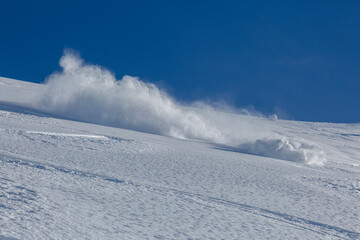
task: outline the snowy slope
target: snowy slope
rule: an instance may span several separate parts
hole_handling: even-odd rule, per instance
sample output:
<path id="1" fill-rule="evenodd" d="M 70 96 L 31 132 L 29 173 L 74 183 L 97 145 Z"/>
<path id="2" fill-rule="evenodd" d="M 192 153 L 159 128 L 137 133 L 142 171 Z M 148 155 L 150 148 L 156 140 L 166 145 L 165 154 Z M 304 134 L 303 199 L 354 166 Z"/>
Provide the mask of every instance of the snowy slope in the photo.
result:
<path id="1" fill-rule="evenodd" d="M 44 85 L 23 82 L 0 77 L 0 238 L 9 239 L 360 239 L 360 124 L 340 124 L 287 121 L 273 121 L 263 118 L 231 114 L 225 114 L 213 121 L 223 122 L 227 126 L 229 122 L 246 121 L 254 127 L 265 126 L 269 132 L 293 139 L 314 143 L 325 153 L 327 159 L 321 164 L 313 164 L 281 156 L 265 154 L 255 151 L 254 145 L 232 145 L 225 142 L 183 139 L 70 120 L 56 117 L 34 107 L 33 102 L 46 90 Z"/>

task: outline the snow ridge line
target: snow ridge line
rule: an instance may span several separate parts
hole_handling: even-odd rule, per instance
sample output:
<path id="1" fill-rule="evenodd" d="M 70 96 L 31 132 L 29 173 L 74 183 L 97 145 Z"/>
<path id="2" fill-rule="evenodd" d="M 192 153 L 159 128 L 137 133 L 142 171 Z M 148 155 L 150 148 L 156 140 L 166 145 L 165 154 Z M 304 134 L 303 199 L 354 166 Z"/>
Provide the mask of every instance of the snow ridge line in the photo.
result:
<path id="1" fill-rule="evenodd" d="M 70 137 L 87 138 L 102 139 L 106 140 L 109 139 L 105 136 L 101 135 L 95 135 L 83 134 L 65 133 L 48 132 L 38 131 L 25 131 L 26 133 L 33 134 L 46 135 L 53 136 L 66 137 Z"/>
<path id="2" fill-rule="evenodd" d="M 333 236 L 341 238 L 347 237 L 350 239 L 360 239 L 360 233 L 334 226 L 303 218 L 258 207 L 223 199 L 179 190 L 170 188 L 156 187 L 146 184 L 139 184 L 129 181 L 104 175 L 97 174 L 71 169 L 50 164 L 46 164 L 5 154 L 0 154 L 0 160 L 5 163 L 25 166 L 47 171 L 57 171 L 68 174 L 111 182 L 118 184 L 131 186 L 142 189 L 146 189 L 164 195 L 173 194 L 184 200 L 191 201 L 208 206 L 213 207 L 214 204 L 229 207 L 233 207 L 239 210 L 248 212 L 252 214 L 269 218 L 286 223 L 325 235 L 329 235 L 331 230 Z"/>

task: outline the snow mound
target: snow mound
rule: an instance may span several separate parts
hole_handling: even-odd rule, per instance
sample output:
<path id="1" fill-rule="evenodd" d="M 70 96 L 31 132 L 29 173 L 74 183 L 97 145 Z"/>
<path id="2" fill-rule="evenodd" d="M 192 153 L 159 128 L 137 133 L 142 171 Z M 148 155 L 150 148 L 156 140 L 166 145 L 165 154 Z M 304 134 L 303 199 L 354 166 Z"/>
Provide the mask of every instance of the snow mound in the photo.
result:
<path id="1" fill-rule="evenodd" d="M 274 158 L 291 161 L 298 162 L 306 163 L 314 165 L 323 165 L 326 160 L 325 154 L 320 147 L 314 144 L 306 142 L 303 140 L 295 140 L 284 138 L 278 139 L 270 139 L 268 138 L 256 140 L 255 142 L 249 143 L 244 143 L 239 145 L 238 148 L 244 152 L 257 155 Z"/>
<path id="2" fill-rule="evenodd" d="M 260 127 L 251 121 L 242 120 L 206 105 L 192 104 L 186 106 L 175 101 L 165 92 L 160 90 L 154 84 L 142 82 L 138 77 L 124 76 L 120 81 L 108 70 L 96 65 L 86 64 L 75 52 L 66 51 L 60 60 L 61 72 L 55 72 L 46 79 L 46 89 L 35 104 L 36 108 L 68 118 L 94 123 L 180 138 L 204 140 L 210 142 L 224 144 L 234 147 L 239 147 L 243 152 L 297 162 L 321 164 L 325 159 L 324 155 L 320 148 L 315 145 L 299 141 L 290 141 L 283 138 L 279 139 L 273 134 L 268 134 L 267 127 Z M 274 122 L 267 119 L 260 123 L 267 125 L 266 121 Z"/>

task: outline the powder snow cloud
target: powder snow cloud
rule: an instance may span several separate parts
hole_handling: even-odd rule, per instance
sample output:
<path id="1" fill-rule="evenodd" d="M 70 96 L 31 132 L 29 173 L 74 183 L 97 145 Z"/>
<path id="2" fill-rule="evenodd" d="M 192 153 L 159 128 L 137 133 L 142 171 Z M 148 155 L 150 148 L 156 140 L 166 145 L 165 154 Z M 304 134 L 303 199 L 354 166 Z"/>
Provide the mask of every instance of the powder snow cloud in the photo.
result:
<path id="1" fill-rule="evenodd" d="M 257 124 L 252 121 L 237 114 L 225 112 L 203 103 L 199 103 L 187 105 L 181 104 L 151 83 L 142 82 L 138 77 L 125 76 L 118 81 L 113 73 L 100 66 L 85 63 L 77 53 L 67 49 L 59 61 L 63 71 L 51 74 L 45 81 L 46 90 L 36 103 L 36 108 L 65 117 L 78 120 L 139 131 L 181 138 L 204 140 L 212 143 L 229 145 L 247 153 L 287 160 L 315 164 L 322 164 L 325 160 L 325 156 L 322 150 L 315 145 L 299 139 L 292 140 L 283 136 L 278 136 L 270 131 L 266 124 Z"/>

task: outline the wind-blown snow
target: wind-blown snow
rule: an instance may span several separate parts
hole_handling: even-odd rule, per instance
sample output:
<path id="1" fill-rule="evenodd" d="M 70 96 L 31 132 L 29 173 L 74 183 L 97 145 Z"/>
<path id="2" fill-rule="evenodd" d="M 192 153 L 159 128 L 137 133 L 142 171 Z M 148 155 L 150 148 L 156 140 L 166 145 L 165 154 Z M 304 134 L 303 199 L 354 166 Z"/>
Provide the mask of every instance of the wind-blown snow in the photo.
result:
<path id="1" fill-rule="evenodd" d="M 82 59 L 70 52 L 66 52 L 60 61 L 60 65 L 63 69 L 62 72 L 52 74 L 47 80 L 47 90 L 39 105 L 43 109 L 64 116 L 79 120 L 147 132 L 183 138 L 190 138 L 217 141 L 223 141 L 224 136 L 214 127 L 206 123 L 199 115 L 192 111 L 182 109 L 182 107 L 174 102 L 171 98 L 151 83 L 144 83 L 135 77 L 125 76 L 118 82 L 114 75 L 107 70 L 98 66 L 84 64 Z"/>
<path id="2" fill-rule="evenodd" d="M 205 124 L 209 124 L 227 138 L 225 143 L 181 139 L 76 121 L 67 120 L 29 107 L 35 97 L 45 91 L 45 85 L 0 78 L 0 239 L 360 239 L 360 209 L 360 125 L 302 122 L 277 120 L 220 112 L 207 107 L 187 108 L 178 104 L 182 111 L 193 111 Z M 327 163 L 322 166 L 302 164 L 310 159 L 316 159 L 312 154 L 321 152 L 319 145 L 327 154 Z"/>
<path id="3" fill-rule="evenodd" d="M 180 104 L 163 91 L 159 90 L 154 84 L 142 82 L 138 77 L 124 76 L 120 81 L 108 70 L 96 65 L 86 64 L 76 53 L 66 50 L 59 63 L 63 70 L 50 75 L 46 81 L 46 90 L 36 104 L 37 108 L 62 116 L 78 120 L 140 131 L 181 138 L 196 139 L 237 147 L 244 152 L 293 161 L 315 164 L 322 164 L 325 160 L 325 155 L 321 148 L 313 144 L 300 139 L 292 139 L 272 133 L 271 134 L 266 130 L 267 126 L 258 127 L 235 116 L 229 118 L 224 112 L 206 105 L 193 104 L 188 106 Z M 223 122 L 228 118 L 226 124 Z"/>

